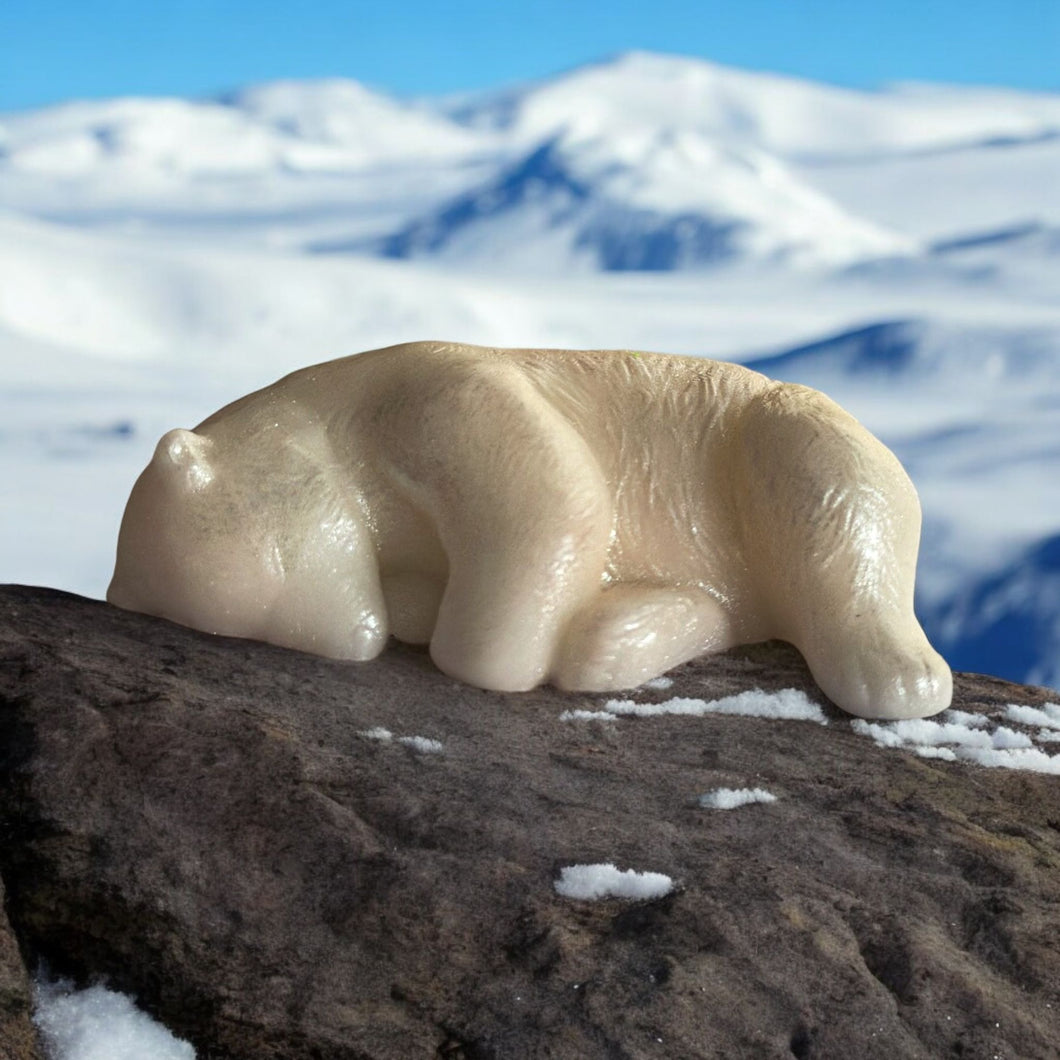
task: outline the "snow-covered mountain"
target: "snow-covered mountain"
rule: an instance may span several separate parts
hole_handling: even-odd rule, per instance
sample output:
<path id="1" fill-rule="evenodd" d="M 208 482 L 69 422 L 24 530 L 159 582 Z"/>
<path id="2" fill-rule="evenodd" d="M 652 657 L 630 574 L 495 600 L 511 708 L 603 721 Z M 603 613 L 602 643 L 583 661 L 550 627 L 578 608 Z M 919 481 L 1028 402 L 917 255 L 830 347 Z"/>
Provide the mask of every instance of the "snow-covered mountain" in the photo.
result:
<path id="1" fill-rule="evenodd" d="M 552 137 L 563 129 L 587 139 L 640 128 L 679 128 L 724 142 L 751 145 L 784 158 L 845 161 L 948 150 L 982 144 L 1030 142 L 1060 136 L 1060 97 L 1015 91 L 911 84 L 870 92 L 847 89 L 777 75 L 737 70 L 697 59 L 633 51 L 576 69 L 543 82 L 448 99 L 435 104 L 436 109 L 469 128 L 504 131 L 528 143 Z"/>
<path id="2" fill-rule="evenodd" d="M 670 270 L 752 260 L 785 265 L 832 265 L 914 253 L 914 242 L 854 217 L 794 176 L 778 159 L 756 148 L 728 146 L 697 132 L 645 128 L 583 140 L 568 132 L 537 146 L 482 185 L 455 198 L 376 244 L 389 257 L 425 257 L 468 265 L 501 263 L 531 269 Z"/>
<path id="3" fill-rule="evenodd" d="M 120 511 L 133 478 L 164 428 L 193 424 L 228 399 L 308 362 L 393 342 L 430 336 L 511 345 L 644 348 L 749 361 L 774 376 L 817 385 L 848 407 L 898 452 L 920 490 L 925 513 L 919 604 L 932 634 L 957 666 L 1060 682 L 1055 553 L 1060 511 L 1060 96 L 944 86 L 907 86 L 861 93 L 675 57 L 632 53 L 542 81 L 454 98 L 406 101 L 342 80 L 259 85 L 212 100 L 130 99 L 66 105 L 0 117 L 0 472 L 3 476 L 0 576 L 99 594 L 106 585 Z"/>
<path id="4" fill-rule="evenodd" d="M 180 238 L 223 240 L 278 247 L 331 236 L 335 232 L 383 235 L 492 170 L 495 151 L 489 136 L 470 132 L 442 115 L 387 97 L 352 81 L 264 84 L 214 100 L 128 99 L 69 103 L 34 112 L 0 115 L 0 204 L 47 219 Z"/>
<path id="5" fill-rule="evenodd" d="M 1027 223 L 1028 219 L 1060 221 L 1056 184 L 1060 170 L 1060 96 L 907 84 L 881 92 L 860 92 L 771 75 L 738 71 L 695 60 L 633 52 L 538 84 L 444 101 L 441 112 L 469 128 L 505 136 L 524 150 L 504 171 L 422 217 L 378 245 L 390 254 L 540 264 L 563 252 L 579 263 L 605 269 L 694 267 L 741 258 L 816 265 L 917 253 L 925 233 L 940 239 L 979 226 Z M 888 179 L 890 169 L 915 172 L 915 181 Z M 1016 162 L 1024 178 L 1012 184 L 1013 152 L 1027 155 Z M 961 214 L 961 201 L 975 195 L 974 214 Z M 545 222 L 550 238 L 525 239 Z M 886 197 L 874 190 L 879 181 L 887 186 Z M 934 224 L 922 215 L 929 202 Z M 937 228 L 944 215 L 952 227 Z"/>
<path id="6" fill-rule="evenodd" d="M 668 56 L 631 53 L 534 84 L 439 101 L 400 101 L 350 81 L 284 82 L 253 87 L 215 100 L 133 99 L 63 105 L 34 113 L 0 116 L 0 203 L 52 218 L 127 225 L 272 240 L 272 245 L 429 259 L 489 268 L 654 270 L 705 267 L 738 260 L 822 267 L 924 253 L 926 243 L 1006 227 L 1060 223 L 1056 179 L 1060 163 L 1060 97 L 1008 91 L 908 86 L 877 92 L 858 92 Z M 972 217 L 958 204 L 974 199 Z"/>
<path id="7" fill-rule="evenodd" d="M 406 163 L 473 153 L 485 139 L 441 115 L 385 96 L 350 80 L 271 83 L 232 93 L 216 100 L 150 99 L 132 98 L 63 104 L 35 112 L 8 114 L 2 120 L 5 171 L 48 179 L 137 179 L 160 189 L 183 182 L 279 173 L 346 172 L 396 161 Z"/>

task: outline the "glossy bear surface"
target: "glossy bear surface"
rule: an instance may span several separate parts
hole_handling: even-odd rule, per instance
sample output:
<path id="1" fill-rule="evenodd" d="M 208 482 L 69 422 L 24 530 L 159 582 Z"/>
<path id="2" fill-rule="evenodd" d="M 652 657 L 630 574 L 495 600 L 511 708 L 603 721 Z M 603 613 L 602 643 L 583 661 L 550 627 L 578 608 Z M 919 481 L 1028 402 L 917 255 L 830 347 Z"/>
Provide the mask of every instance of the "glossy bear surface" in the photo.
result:
<path id="1" fill-rule="evenodd" d="M 606 691 L 633 687 L 699 654 L 778 636 L 797 645 L 826 695 L 853 715 L 890 718 L 930 716 L 950 705 L 952 676 L 913 616 L 913 589 L 921 516 L 915 489 L 892 453 L 825 395 L 727 363 L 650 353 L 490 348 L 418 341 L 305 368 L 220 410 L 194 429 L 168 432 L 132 491 L 122 524 L 109 601 L 207 631 L 256 638 L 341 659 L 368 660 L 382 652 L 388 636 L 428 646 L 443 672 L 483 688 L 517 692 L 547 681 L 565 689 Z"/>

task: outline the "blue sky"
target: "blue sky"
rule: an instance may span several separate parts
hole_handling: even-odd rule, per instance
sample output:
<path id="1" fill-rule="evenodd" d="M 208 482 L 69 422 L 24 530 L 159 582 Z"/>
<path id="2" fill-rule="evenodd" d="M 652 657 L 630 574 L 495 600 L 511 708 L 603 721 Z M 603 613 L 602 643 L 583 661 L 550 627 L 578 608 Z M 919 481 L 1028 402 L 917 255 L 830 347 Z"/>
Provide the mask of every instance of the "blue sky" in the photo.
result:
<path id="1" fill-rule="evenodd" d="M 777 71 L 860 88 L 909 79 L 981 83 L 1060 91 L 1060 0 L 753 0 L 608 0 L 546 0 L 509 6 L 501 0 L 411 0 L 402 4 L 256 0 L 187 0 L 157 3 L 141 0 L 0 0 L 0 110 L 29 108 L 64 99 L 129 94 L 207 95 L 244 84 L 284 77 L 349 76 L 401 95 L 445 93 L 543 77 L 622 50 L 638 48 L 692 55 L 746 68 Z"/>

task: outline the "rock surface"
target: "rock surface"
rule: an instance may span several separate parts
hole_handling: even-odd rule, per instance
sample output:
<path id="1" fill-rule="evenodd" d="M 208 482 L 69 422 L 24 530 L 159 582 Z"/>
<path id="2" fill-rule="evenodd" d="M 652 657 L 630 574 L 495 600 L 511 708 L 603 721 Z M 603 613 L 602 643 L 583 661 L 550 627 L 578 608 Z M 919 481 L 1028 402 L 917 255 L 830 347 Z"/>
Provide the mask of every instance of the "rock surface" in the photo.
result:
<path id="1" fill-rule="evenodd" d="M 4 1060 L 40 1060 L 39 1043 L 31 1019 L 32 1001 L 29 979 L 20 955 L 17 942 L 12 932 L 5 913 L 0 907 L 0 1057 Z M 4 889 L 0 881 L 0 906 L 4 898 Z"/>
<path id="2" fill-rule="evenodd" d="M 84 981 L 101 979 L 126 992 L 197 1048 L 199 1060 L 405 1060 L 409 1057 L 750 1058 L 1055 1058 L 1060 1035 L 1060 777 L 929 759 L 876 746 L 827 704 L 828 725 L 727 716 L 560 721 L 562 710 L 600 708 L 605 698 L 554 691 L 502 696 L 461 685 L 436 672 L 423 653 L 395 648 L 371 664 L 340 664 L 251 642 L 220 639 L 47 589 L 0 589 L 0 860 L 10 918 L 23 950 Z M 773 643 L 690 664 L 673 673 L 673 688 L 636 693 L 645 702 L 679 695 L 711 699 L 752 688 L 800 688 L 821 701 L 797 653 Z M 572 900 L 553 888 L 564 866 L 599 862 L 672 876 L 675 891 L 654 901 Z M 971 712 L 1059 699 L 1056 693 L 960 674 L 956 705 Z M 696 797 L 718 787 L 769 789 L 778 801 L 725 811 L 701 809 Z"/>

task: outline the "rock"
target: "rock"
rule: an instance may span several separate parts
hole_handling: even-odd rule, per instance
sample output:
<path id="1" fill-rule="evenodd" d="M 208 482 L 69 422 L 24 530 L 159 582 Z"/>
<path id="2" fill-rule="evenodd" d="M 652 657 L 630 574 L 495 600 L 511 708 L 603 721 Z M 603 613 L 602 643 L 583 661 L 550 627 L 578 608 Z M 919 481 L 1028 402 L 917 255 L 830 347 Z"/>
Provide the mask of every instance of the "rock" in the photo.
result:
<path id="1" fill-rule="evenodd" d="M 394 647 L 370 664 L 341 664 L 252 642 L 220 639 L 55 591 L 10 586 L 0 591 L 0 818 L 4 831 L 0 861 L 12 924 L 24 950 L 81 981 L 107 980 L 196 1046 L 200 1060 L 404 1060 L 408 1057 L 709 1058 L 1054 1058 L 1060 1029 L 1060 777 L 929 759 L 877 746 L 827 703 L 828 725 L 727 716 L 560 721 L 562 710 L 600 710 L 605 698 L 540 690 L 507 696 L 460 685 L 438 673 L 423 653 Z M 823 702 L 794 650 L 771 643 L 692 663 L 675 672 L 672 689 L 637 692 L 639 701 L 797 687 Z M 604 863 L 673 877 L 672 893 L 646 901 L 567 899 L 553 888 L 565 866 Z M 954 705 L 981 713 L 1011 702 L 1038 706 L 1060 695 L 983 677 L 958 675 Z M 696 797 L 719 787 L 768 789 L 778 801 L 725 811 L 701 809 Z"/>
<path id="2" fill-rule="evenodd" d="M 41 1055 L 35 1029 L 31 1021 L 32 999 L 28 975 L 22 961 L 16 941 L 4 912 L 0 908 L 0 1056 L 7 1060 L 40 1060 Z M 0 881 L 0 906 L 4 898 L 4 889 Z"/>

